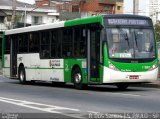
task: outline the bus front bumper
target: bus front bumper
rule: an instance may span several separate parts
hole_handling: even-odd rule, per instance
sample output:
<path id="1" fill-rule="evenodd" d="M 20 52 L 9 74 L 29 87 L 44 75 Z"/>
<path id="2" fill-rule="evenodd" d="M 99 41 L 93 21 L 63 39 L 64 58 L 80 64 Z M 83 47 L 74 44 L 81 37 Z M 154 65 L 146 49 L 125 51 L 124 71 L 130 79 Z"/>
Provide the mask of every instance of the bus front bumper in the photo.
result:
<path id="1" fill-rule="evenodd" d="M 157 80 L 158 76 L 158 68 L 155 69 L 151 71 L 143 72 L 125 72 L 117 71 L 110 69 L 106 67 L 104 67 L 103 78 L 103 83 L 136 83 L 151 82 Z"/>

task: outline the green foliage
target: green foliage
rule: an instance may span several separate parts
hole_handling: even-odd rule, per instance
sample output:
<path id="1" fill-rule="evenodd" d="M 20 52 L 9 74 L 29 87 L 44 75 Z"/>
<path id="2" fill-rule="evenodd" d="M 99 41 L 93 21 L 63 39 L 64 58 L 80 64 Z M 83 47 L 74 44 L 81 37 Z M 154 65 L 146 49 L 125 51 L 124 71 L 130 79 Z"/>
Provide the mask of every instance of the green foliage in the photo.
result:
<path id="1" fill-rule="evenodd" d="M 155 29 L 156 41 L 159 42 L 160 42 L 160 21 L 158 21 L 155 25 Z"/>

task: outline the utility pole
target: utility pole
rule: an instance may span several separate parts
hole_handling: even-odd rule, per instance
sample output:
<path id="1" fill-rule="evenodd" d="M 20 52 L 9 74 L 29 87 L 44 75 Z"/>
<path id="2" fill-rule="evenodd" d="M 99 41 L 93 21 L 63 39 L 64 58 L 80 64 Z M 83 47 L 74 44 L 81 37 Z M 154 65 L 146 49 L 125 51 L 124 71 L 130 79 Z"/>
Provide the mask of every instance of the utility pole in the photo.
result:
<path id="1" fill-rule="evenodd" d="M 16 0 L 12 0 L 12 12 L 13 10 L 12 15 L 11 24 L 11 28 L 12 30 L 15 26 L 15 22 L 16 10 Z"/>
<path id="2" fill-rule="evenodd" d="M 24 18 L 24 27 L 26 27 L 26 23 L 27 21 L 26 22 L 27 16 L 27 12 L 26 8 L 27 9 L 25 4 Z"/>
<path id="3" fill-rule="evenodd" d="M 138 15 L 139 4 L 139 0 L 133 0 L 133 13 L 134 15 Z"/>

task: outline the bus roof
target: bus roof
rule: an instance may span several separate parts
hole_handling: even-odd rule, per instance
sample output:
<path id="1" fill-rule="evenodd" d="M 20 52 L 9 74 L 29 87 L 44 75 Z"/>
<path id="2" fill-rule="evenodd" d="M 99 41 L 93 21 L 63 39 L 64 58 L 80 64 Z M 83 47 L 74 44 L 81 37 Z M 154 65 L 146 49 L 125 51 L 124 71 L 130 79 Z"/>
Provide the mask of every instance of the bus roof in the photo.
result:
<path id="1" fill-rule="evenodd" d="M 50 29 L 55 28 L 64 27 L 64 21 L 61 22 L 53 23 L 52 23 L 40 25 L 26 27 L 14 29 L 8 30 L 5 31 L 5 35 L 8 35 L 20 33 L 32 32 L 37 31 Z"/>
<path id="2" fill-rule="evenodd" d="M 101 18 L 103 17 L 101 16 L 91 16 L 93 17 L 81 18 L 80 18 L 72 20 L 64 21 L 53 23 L 46 24 L 33 26 L 26 27 L 9 30 L 6 30 L 5 33 L 5 35 L 8 35 L 20 33 L 32 32 L 37 31 L 50 29 L 63 27 L 67 27 L 72 26 L 86 24 L 93 23 L 102 22 Z"/>
<path id="3" fill-rule="evenodd" d="M 58 22 L 54 23 L 45 24 L 41 25 L 32 26 L 20 28 L 10 30 L 6 30 L 5 33 L 5 35 L 8 35 L 20 33 L 24 33 L 38 31 L 50 29 L 63 27 L 76 26 L 86 24 L 95 23 L 99 23 L 103 24 L 103 17 L 108 18 L 115 18 L 113 17 L 118 18 L 139 18 L 152 20 L 149 17 L 136 15 L 122 14 L 114 14 L 112 15 L 102 15 L 89 17 L 85 18 L 81 18 L 65 21 Z"/>

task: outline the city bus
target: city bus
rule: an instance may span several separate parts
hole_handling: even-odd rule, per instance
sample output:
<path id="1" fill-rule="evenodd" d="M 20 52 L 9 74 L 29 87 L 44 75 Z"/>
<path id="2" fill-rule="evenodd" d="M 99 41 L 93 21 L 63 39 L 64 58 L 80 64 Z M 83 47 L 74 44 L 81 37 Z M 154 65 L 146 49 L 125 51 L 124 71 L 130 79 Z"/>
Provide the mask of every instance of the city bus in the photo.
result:
<path id="1" fill-rule="evenodd" d="M 15 79 L 19 79 L 20 83 L 24 84 L 28 82 L 32 82 L 43 81 L 55 83 L 73 83 L 76 89 L 82 89 L 88 85 L 100 85 L 113 84 L 122 90 L 126 89 L 130 84 L 139 83 L 145 83 L 157 80 L 158 70 L 158 59 L 153 25 L 152 21 L 149 17 L 134 15 L 100 15 L 88 17 L 53 23 L 27 27 L 10 30 L 5 31 L 5 35 L 3 38 L 3 45 L 4 50 L 2 50 L 3 54 L 2 58 L 3 72 L 4 76 Z"/>

